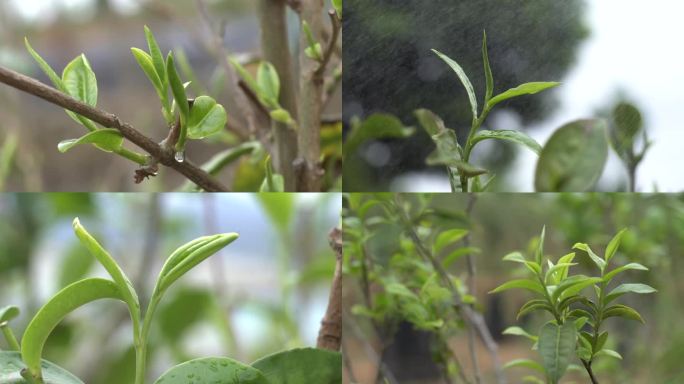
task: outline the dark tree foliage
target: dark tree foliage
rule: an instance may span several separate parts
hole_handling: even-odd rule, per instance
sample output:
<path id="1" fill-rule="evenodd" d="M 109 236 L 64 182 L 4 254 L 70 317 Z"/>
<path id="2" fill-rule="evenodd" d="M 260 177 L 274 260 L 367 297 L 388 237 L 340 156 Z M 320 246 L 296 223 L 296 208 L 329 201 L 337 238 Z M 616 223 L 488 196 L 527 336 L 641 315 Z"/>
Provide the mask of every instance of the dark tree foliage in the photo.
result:
<path id="1" fill-rule="evenodd" d="M 460 63 L 471 79 L 480 99 L 484 92 L 484 79 L 480 46 L 483 30 L 487 31 L 491 64 L 496 84 L 495 94 L 529 81 L 560 81 L 574 62 L 578 46 L 589 33 L 583 22 L 584 0 L 553 1 L 531 0 L 348 0 L 345 5 L 344 41 L 345 72 L 343 76 L 345 120 L 355 116 L 364 117 L 376 112 L 396 114 L 406 125 L 416 125 L 412 110 L 427 108 L 442 116 L 449 127 L 456 129 L 460 137 L 467 133 L 471 118 L 466 93 L 453 72 L 429 50 L 435 47 Z M 424 167 L 424 160 L 432 147 L 427 137 L 422 134 L 409 141 L 393 144 L 391 162 L 373 176 L 382 183 L 401 171 Z M 554 98 L 546 96 L 520 98 L 507 103 L 506 107 L 516 112 L 525 124 L 544 118 L 556 105 Z M 498 152 L 492 155 L 494 163 L 510 162 L 511 153 Z"/>

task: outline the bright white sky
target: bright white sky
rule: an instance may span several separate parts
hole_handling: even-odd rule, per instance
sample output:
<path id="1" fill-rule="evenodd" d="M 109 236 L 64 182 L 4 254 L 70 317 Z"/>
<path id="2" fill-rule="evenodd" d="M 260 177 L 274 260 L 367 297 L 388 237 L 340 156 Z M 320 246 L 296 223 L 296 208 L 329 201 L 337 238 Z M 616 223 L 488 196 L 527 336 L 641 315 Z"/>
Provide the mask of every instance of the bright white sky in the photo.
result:
<path id="1" fill-rule="evenodd" d="M 52 20 L 56 15 L 57 9 L 65 7 L 81 10 L 86 9 L 95 2 L 92 0 L 10 0 L 10 1 L 19 14 L 27 19 L 32 20 L 46 22 Z M 128 13 L 138 9 L 138 0 L 110 0 L 111 7 L 116 10 L 122 13 Z"/>

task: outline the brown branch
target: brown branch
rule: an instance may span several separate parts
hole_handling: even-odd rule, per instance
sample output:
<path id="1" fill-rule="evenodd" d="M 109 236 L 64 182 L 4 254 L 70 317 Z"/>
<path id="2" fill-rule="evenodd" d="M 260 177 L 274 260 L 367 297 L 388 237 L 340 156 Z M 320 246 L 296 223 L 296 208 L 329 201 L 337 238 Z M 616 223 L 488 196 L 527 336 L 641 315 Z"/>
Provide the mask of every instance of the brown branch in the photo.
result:
<path id="1" fill-rule="evenodd" d="M 336 264 L 333 282 L 330 294 L 328 306 L 326 313 L 322 321 L 317 342 L 317 348 L 338 351 L 340 350 L 342 338 L 342 248 L 342 232 L 340 228 L 334 228 L 329 235 L 330 244 L 334 251 L 336 259 Z"/>
<path id="2" fill-rule="evenodd" d="M 329 41 L 328 46 L 325 52 L 318 68 L 315 74 L 322 77 L 335 50 L 340 33 L 341 29 L 341 26 L 339 18 L 337 14 L 334 10 L 330 10 L 328 14 L 331 21 L 332 29 L 332 35 Z"/>
<path id="3" fill-rule="evenodd" d="M 227 187 L 223 185 L 200 168 L 188 161 L 180 162 L 175 161 L 173 151 L 160 145 L 134 128 L 130 124 L 123 122 L 115 115 L 91 106 L 42 83 L 34 79 L 16 72 L 4 67 L 0 66 L 0 82 L 40 98 L 78 114 L 98 123 L 102 126 L 119 130 L 124 137 L 151 155 L 157 162 L 173 169 L 182 174 L 206 191 L 213 192 L 228 191 Z"/>

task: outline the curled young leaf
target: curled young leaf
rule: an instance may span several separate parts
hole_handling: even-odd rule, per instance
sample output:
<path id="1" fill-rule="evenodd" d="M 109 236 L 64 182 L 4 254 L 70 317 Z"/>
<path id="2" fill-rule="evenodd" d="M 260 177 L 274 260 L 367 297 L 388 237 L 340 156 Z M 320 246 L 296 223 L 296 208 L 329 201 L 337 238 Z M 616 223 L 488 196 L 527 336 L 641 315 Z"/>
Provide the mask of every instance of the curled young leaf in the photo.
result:
<path id="1" fill-rule="evenodd" d="M 493 94 L 494 82 L 492 70 L 490 64 L 488 52 L 487 40 L 487 36 L 486 31 L 483 31 L 482 53 L 483 61 L 486 83 L 486 93 L 485 97 L 484 104 L 487 105 Z"/>
<path id="2" fill-rule="evenodd" d="M 171 368 L 155 381 L 155 384 L 186 384 L 194 382 L 201 383 L 232 384 L 272 384 L 264 375 L 261 371 L 229 358 L 213 357 L 203 358 L 188 361 Z"/>
<path id="3" fill-rule="evenodd" d="M 158 94 L 161 100 L 163 94 L 166 92 L 165 86 L 163 87 L 161 78 L 159 76 L 154 66 L 151 56 L 147 53 L 137 48 L 133 47 L 131 51 L 135 58 L 141 68 L 153 85 Z"/>
<path id="4" fill-rule="evenodd" d="M 227 115 L 223 106 L 219 104 L 212 98 L 208 96 L 201 96 L 196 98 L 190 111 L 189 118 L 187 122 L 187 134 L 189 139 L 202 139 L 219 132 L 225 127 L 227 120 Z"/>
<path id="5" fill-rule="evenodd" d="M 58 145 L 58 150 L 62 153 L 64 153 L 76 146 L 82 144 L 93 144 L 98 148 L 106 152 L 115 152 L 121 149 L 123 144 L 123 137 L 118 129 L 100 129 L 91 132 L 79 138 L 61 141 Z"/>
<path id="6" fill-rule="evenodd" d="M 273 169 L 271 164 L 271 160 L 270 156 L 267 156 L 265 164 L 266 175 L 260 187 L 260 192 L 284 192 L 284 179 L 282 175 L 273 172 Z"/>
<path id="7" fill-rule="evenodd" d="M 356 120 L 351 122 L 351 130 L 347 136 L 346 140 L 343 147 L 343 153 L 345 157 L 355 153 L 360 146 L 368 140 L 377 139 L 406 138 L 414 134 L 415 130 L 413 127 L 406 127 L 396 116 L 385 114 L 374 114 L 362 121 Z"/>
<path id="8" fill-rule="evenodd" d="M 260 91 L 258 95 L 262 100 L 263 103 L 273 109 L 279 108 L 280 86 L 280 80 L 277 72 L 275 68 L 270 62 L 262 61 L 259 65 L 257 71 L 257 84 Z"/>
<path id="9" fill-rule="evenodd" d="M 112 281 L 99 278 L 89 278 L 72 284 L 61 290 L 42 307 L 27 326 L 21 345 L 21 355 L 30 375 L 37 379 L 41 378 L 41 358 L 43 347 L 48 337 L 53 330 L 66 315 L 83 305 L 99 299 L 114 299 L 125 301 L 118 286 Z"/>
<path id="10" fill-rule="evenodd" d="M 19 316 L 20 312 L 19 308 L 15 306 L 6 306 L 1 308 L 0 309 L 0 325 L 4 323 L 6 323 Z"/>
<path id="11" fill-rule="evenodd" d="M 167 77 L 166 68 L 163 56 L 160 49 L 158 44 L 153 34 L 149 28 L 146 25 L 144 28 L 150 54 L 151 61 L 160 81 L 163 86 L 161 89 L 166 93 Z"/>
<path id="12" fill-rule="evenodd" d="M 91 68 L 86 56 L 82 54 L 69 63 L 65 68 L 62 75 L 62 82 L 66 93 L 75 98 L 91 106 L 96 106 L 97 102 L 98 94 L 97 82 L 95 74 Z"/>
<path id="13" fill-rule="evenodd" d="M 190 108 L 184 86 L 176 70 L 172 53 L 167 56 L 166 68 L 168 81 L 171 87 L 172 93 L 174 97 L 175 104 L 180 110 L 181 121 L 179 138 L 176 144 L 176 150 L 181 152 L 184 148 L 187 135 L 187 123 L 190 113 Z"/>
<path id="14" fill-rule="evenodd" d="M 342 358 L 340 353 L 326 350 L 310 348 L 300 348 L 277 353 L 261 358 L 251 365 L 262 372 L 271 384 L 306 383 L 333 384 L 342 383 Z"/>
<path id="15" fill-rule="evenodd" d="M 627 229 L 625 228 L 618 232 L 611 240 L 607 246 L 604 257 L 607 264 L 615 253 L 619 247 L 621 240 Z"/>

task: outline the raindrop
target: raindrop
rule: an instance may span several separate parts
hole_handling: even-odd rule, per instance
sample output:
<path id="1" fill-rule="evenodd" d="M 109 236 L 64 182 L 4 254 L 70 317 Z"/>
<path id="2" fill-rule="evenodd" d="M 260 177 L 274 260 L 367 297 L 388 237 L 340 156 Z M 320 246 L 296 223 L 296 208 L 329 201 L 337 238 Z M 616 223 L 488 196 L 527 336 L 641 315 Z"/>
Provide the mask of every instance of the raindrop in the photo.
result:
<path id="1" fill-rule="evenodd" d="M 184 162 L 185 158 L 185 156 L 184 151 L 179 151 L 175 153 L 174 157 L 176 161 L 180 163 Z"/>

